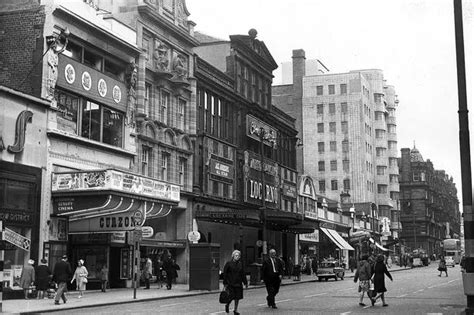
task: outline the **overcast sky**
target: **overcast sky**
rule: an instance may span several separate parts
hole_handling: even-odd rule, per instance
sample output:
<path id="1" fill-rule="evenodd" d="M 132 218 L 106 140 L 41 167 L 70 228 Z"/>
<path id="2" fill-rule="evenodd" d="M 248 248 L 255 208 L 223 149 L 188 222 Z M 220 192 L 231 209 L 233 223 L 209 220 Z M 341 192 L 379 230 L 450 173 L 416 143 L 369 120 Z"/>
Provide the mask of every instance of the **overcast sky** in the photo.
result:
<path id="1" fill-rule="evenodd" d="M 436 169 L 443 169 L 455 179 L 461 205 L 461 171 L 460 164 L 456 58 L 455 49 L 453 0 L 301 0 L 293 1 L 271 0 L 241 0 L 237 1 L 207 0 L 187 0 L 186 4 L 191 15 L 190 19 L 196 23 L 195 30 L 226 40 L 233 34 L 247 34 L 251 27 L 258 31 L 257 39 L 264 41 L 277 64 L 291 61 L 292 49 L 305 49 L 307 59 L 319 59 L 334 73 L 345 72 L 358 69 L 382 69 L 387 83 L 395 87 L 400 102 L 397 115 L 398 148 L 413 147 L 414 141 L 425 160 L 430 159 Z M 473 5 L 471 1 L 463 0 L 466 69 L 474 69 L 473 31 Z M 468 107 L 474 112 L 472 71 L 468 70 Z M 474 168 L 474 139 L 471 131 L 471 148 Z M 472 111 L 469 118 L 471 127 L 474 117 Z"/>

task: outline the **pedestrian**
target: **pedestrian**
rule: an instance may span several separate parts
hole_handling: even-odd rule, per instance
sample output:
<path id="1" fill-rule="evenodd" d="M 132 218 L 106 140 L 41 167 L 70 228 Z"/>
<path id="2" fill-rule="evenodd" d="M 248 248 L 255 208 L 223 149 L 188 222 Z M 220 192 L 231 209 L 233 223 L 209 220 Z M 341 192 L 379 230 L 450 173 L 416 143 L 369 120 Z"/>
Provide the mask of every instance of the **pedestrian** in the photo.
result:
<path id="1" fill-rule="evenodd" d="M 175 278 L 178 276 L 177 271 L 180 267 L 176 264 L 174 259 L 172 259 L 172 256 L 170 252 L 165 252 L 164 255 L 165 256 L 163 260 L 163 270 L 165 271 L 166 275 L 166 281 L 167 285 L 166 286 L 168 290 L 172 290 L 172 284 Z"/>
<path id="2" fill-rule="evenodd" d="M 363 302 L 363 297 L 364 299 L 365 292 L 368 292 L 370 287 L 370 279 L 372 275 L 371 267 L 368 261 L 367 262 L 368 256 L 364 255 L 360 261 L 359 261 L 354 278 L 354 283 L 358 283 L 356 282 L 359 281 L 358 291 L 360 295 L 360 299 L 359 304 L 361 306 L 366 306 Z"/>
<path id="3" fill-rule="evenodd" d="M 293 275 L 294 271 L 294 264 L 293 260 L 291 256 L 289 256 L 288 259 L 288 264 L 287 264 L 288 266 L 287 270 L 288 274 L 288 278 L 291 279 L 291 278 L 294 274 Z"/>
<path id="4" fill-rule="evenodd" d="M 105 263 L 103 263 L 100 273 L 101 281 L 101 288 L 102 292 L 106 292 L 106 291 L 108 284 L 108 271 L 107 264 Z"/>
<path id="5" fill-rule="evenodd" d="M 84 260 L 80 259 L 78 261 L 78 265 L 74 273 L 73 277 L 71 281 L 71 285 L 76 279 L 76 289 L 79 290 L 80 296 L 79 294 L 78 298 L 82 298 L 83 297 L 83 293 L 86 288 L 86 285 L 88 281 L 87 277 L 88 273 L 87 269 L 84 265 Z"/>
<path id="6" fill-rule="evenodd" d="M 142 276 L 143 280 L 145 283 L 145 288 L 143 289 L 150 289 L 150 280 L 153 274 L 152 263 L 151 259 L 147 256 L 145 260 L 145 264 L 144 268 L 142 272 Z"/>
<path id="7" fill-rule="evenodd" d="M 238 250 L 234 250 L 232 253 L 232 258 L 224 265 L 223 274 L 223 284 L 229 289 L 232 300 L 228 302 L 225 306 L 226 313 L 229 313 L 229 305 L 233 299 L 234 303 L 234 314 L 236 315 L 240 314 L 238 311 L 239 300 L 243 299 L 243 284 L 248 289 L 248 284 L 247 280 L 241 260 L 241 252 Z"/>
<path id="8" fill-rule="evenodd" d="M 374 268 L 374 277 L 373 275 L 374 283 L 374 289 L 375 293 L 381 293 L 376 297 L 371 299 L 372 307 L 378 298 L 381 298 L 384 307 L 388 306 L 385 300 L 385 295 L 384 295 L 387 290 L 385 286 L 385 274 L 392 282 L 393 279 L 387 268 L 386 264 L 384 262 L 384 255 L 380 254 L 377 258 Z"/>
<path id="9" fill-rule="evenodd" d="M 313 256 L 312 259 L 311 263 L 311 267 L 312 271 L 315 276 L 317 275 L 318 267 L 318 260 L 316 256 Z"/>
<path id="10" fill-rule="evenodd" d="M 30 286 L 33 286 L 35 282 L 35 270 L 33 266 L 34 264 L 34 260 L 30 259 L 29 259 L 26 265 L 23 267 L 20 278 L 20 285 L 23 289 L 24 293 L 24 298 L 28 300 L 28 293 L 30 289 Z"/>
<path id="11" fill-rule="evenodd" d="M 272 308 L 277 309 L 275 302 L 275 296 L 278 294 L 281 282 L 282 273 L 282 269 L 280 260 L 276 256 L 276 250 L 272 248 L 269 252 L 269 257 L 266 257 L 262 265 L 262 272 L 263 280 L 265 284 L 267 292 L 267 305 Z"/>
<path id="12" fill-rule="evenodd" d="M 356 263 L 355 258 L 351 256 L 349 259 L 349 267 L 351 271 L 351 273 L 355 271 L 354 270 L 356 267 Z"/>
<path id="13" fill-rule="evenodd" d="M 438 271 L 440 271 L 440 274 L 437 276 L 441 277 L 443 270 L 445 273 L 447 278 L 448 276 L 447 270 L 446 263 L 444 256 L 440 256 L 440 259 L 438 267 Z"/>
<path id="14" fill-rule="evenodd" d="M 67 300 L 65 293 L 67 290 L 67 283 L 72 273 L 71 267 L 67 260 L 67 256 L 63 254 L 61 261 L 57 262 L 54 267 L 53 274 L 53 279 L 58 285 L 58 289 L 56 293 L 55 299 L 55 305 L 59 305 L 59 299 L 61 298 L 65 304 Z"/>
<path id="15" fill-rule="evenodd" d="M 52 273 L 50 269 L 47 264 L 47 260 L 43 258 L 42 258 L 39 265 L 35 268 L 36 285 L 37 293 L 38 293 L 37 298 L 39 299 L 43 299 L 48 288 L 49 288 L 49 284 L 51 279 Z"/>

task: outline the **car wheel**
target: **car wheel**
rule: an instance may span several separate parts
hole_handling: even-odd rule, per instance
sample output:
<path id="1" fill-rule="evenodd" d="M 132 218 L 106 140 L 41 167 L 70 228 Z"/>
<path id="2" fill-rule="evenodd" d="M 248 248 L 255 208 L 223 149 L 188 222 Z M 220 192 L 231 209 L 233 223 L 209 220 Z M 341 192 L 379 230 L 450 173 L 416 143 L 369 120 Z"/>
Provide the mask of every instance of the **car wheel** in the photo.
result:
<path id="1" fill-rule="evenodd" d="M 336 282 L 338 279 L 338 277 L 336 276 L 334 278 Z"/>
<path id="2" fill-rule="evenodd" d="M 321 280 L 321 277 L 318 277 L 318 281 L 321 282 L 322 278 Z"/>
<path id="3" fill-rule="evenodd" d="M 325 281 L 328 281 L 328 278 L 326 276 Z"/>

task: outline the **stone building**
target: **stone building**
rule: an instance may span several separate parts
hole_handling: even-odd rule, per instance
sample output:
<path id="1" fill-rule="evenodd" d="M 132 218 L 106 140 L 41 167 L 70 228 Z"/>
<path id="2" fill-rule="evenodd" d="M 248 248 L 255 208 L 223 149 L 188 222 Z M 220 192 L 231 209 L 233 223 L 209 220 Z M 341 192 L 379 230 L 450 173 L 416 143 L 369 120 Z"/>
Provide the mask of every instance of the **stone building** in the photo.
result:
<path id="1" fill-rule="evenodd" d="M 452 178 L 442 170 L 436 170 L 429 159 L 425 161 L 415 146 L 413 149 L 401 148 L 401 158 L 399 159 L 400 181 L 401 222 L 403 229 L 400 237 L 404 245 L 414 249 L 422 248 L 430 255 L 434 254 L 438 255 L 442 254 L 441 241 L 447 238 L 459 238 L 461 234 L 461 215 L 459 209 L 459 201 L 457 197 L 457 190 Z"/>
<path id="2" fill-rule="evenodd" d="M 266 246 L 276 248 L 279 254 L 295 259 L 296 233 L 314 231 L 300 225 L 303 217 L 297 205 L 296 138 L 297 133 L 294 126 L 294 119 L 272 105 L 271 88 L 273 73 L 277 66 L 264 42 L 257 38 L 257 32 L 253 29 L 246 35 L 231 35 L 229 40 L 221 40 L 201 34 L 197 35 L 202 44 L 194 50 L 197 56 L 196 69 L 197 87 L 197 130 L 195 184 L 200 190 L 200 196 L 196 197 L 195 214 L 200 232 L 208 242 L 220 242 L 221 264 L 230 257 L 233 249 L 240 247 L 245 265 L 260 261 Z"/>
<path id="3" fill-rule="evenodd" d="M 297 152 L 298 170 L 313 178 L 317 193 L 334 200 L 341 200 L 341 192 L 350 195 L 350 199 L 342 201 L 352 204 L 374 204 L 365 211 L 365 207 L 355 209 L 359 217 L 366 216 L 374 232 L 379 232 L 379 221 L 384 217 L 392 222 L 391 229 L 397 229 L 398 215 L 398 175 L 397 154 L 396 109 L 398 102 L 394 88 L 386 83 L 381 70 L 357 70 L 344 73 L 325 73 L 306 75 L 306 59 L 304 50 L 293 50 L 293 84 L 273 86 L 273 97 L 275 105 L 296 118 L 296 126 L 303 138 L 304 146 Z M 397 237 L 395 232 L 391 237 Z"/>

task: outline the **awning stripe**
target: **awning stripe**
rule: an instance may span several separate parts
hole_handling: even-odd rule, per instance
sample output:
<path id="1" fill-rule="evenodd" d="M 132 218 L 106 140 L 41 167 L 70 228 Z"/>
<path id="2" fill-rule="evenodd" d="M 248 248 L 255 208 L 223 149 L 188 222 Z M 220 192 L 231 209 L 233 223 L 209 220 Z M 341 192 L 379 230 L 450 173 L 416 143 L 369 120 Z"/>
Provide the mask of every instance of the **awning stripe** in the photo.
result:
<path id="1" fill-rule="evenodd" d="M 338 248 L 345 250 L 354 250 L 354 248 L 345 241 L 335 230 L 324 228 L 321 227 L 320 229 L 329 237 Z"/>

